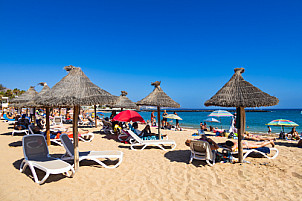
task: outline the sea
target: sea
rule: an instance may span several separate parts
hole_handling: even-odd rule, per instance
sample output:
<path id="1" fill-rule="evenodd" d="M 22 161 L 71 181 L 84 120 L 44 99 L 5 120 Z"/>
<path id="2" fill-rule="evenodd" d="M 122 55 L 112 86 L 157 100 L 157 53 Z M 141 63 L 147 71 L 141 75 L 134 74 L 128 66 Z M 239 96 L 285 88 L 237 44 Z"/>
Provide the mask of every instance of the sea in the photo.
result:
<path id="1" fill-rule="evenodd" d="M 285 119 L 290 120 L 300 125 L 301 126 L 296 128 L 300 134 L 302 131 L 302 109 L 269 109 L 267 110 L 246 110 L 246 131 L 253 133 L 267 133 L 268 129 L 266 124 L 273 120 L 278 119 Z M 195 129 L 199 129 L 200 122 L 204 122 L 205 119 L 209 118 L 208 115 L 212 112 L 208 111 L 203 111 L 192 109 L 186 109 L 189 111 L 180 110 L 182 111 L 176 111 L 177 113 L 183 120 L 179 121 L 181 127 L 191 128 Z M 211 124 L 214 127 L 223 128 L 221 129 L 229 130 L 231 122 L 231 117 L 222 117 L 217 119 L 222 123 L 215 123 L 207 122 L 208 128 Z M 140 111 L 139 113 L 146 121 L 151 119 L 151 111 Z M 282 127 L 272 126 L 272 133 L 280 133 Z M 291 127 L 284 127 L 285 132 L 289 132 L 291 129 Z M 227 110 L 234 114 L 235 110 Z M 168 114 L 172 114 L 174 112 L 167 111 Z M 175 120 L 172 120 L 171 124 L 175 124 Z M 158 112 L 155 112 L 156 117 Z"/>

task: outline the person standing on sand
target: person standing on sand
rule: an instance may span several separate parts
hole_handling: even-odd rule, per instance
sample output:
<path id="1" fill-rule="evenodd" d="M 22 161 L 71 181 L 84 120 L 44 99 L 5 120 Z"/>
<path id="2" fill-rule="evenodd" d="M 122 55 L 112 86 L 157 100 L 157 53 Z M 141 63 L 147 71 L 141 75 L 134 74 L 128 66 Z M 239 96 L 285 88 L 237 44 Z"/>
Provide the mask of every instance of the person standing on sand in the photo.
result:
<path id="1" fill-rule="evenodd" d="M 271 130 L 272 131 L 269 125 L 268 128 L 268 134 L 271 134 Z"/>
<path id="2" fill-rule="evenodd" d="M 154 115 L 154 111 L 152 111 L 151 114 L 151 124 L 153 127 L 155 120 L 156 116 Z"/>
<path id="3" fill-rule="evenodd" d="M 167 115 L 168 115 L 165 109 L 164 112 L 162 115 L 163 118 L 162 123 L 162 127 L 165 127 L 167 124 L 167 118 L 164 117 Z"/>

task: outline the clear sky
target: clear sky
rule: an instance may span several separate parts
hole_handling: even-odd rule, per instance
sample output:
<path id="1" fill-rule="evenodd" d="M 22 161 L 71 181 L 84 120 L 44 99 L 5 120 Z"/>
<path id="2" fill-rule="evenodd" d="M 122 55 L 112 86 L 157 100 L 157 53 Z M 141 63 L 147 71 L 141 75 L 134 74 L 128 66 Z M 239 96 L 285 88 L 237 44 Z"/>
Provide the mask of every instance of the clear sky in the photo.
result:
<path id="1" fill-rule="evenodd" d="M 118 1 L 112 0 L 84 1 L 44 0 L 10 1 L 0 0 L 0 51 L 1 83 L 8 88 L 20 88 L 26 90 L 32 85 L 45 81 L 51 87 L 67 74 L 62 68 L 67 65 L 79 66 L 91 80 L 100 87 L 115 95 L 120 95 L 120 90 L 127 90 L 129 99 L 137 101 L 143 98 L 153 90 L 151 82 L 159 80 L 164 91 L 184 108 L 206 108 L 203 103 L 214 95 L 231 77 L 236 67 L 244 67 L 247 71 L 242 75 L 245 79 L 269 94 L 279 98 L 280 104 L 270 108 L 302 108 L 302 1 L 266 0 L 241 1 L 209 0 L 128 0 Z M 36 87 L 38 91 L 42 88 Z"/>

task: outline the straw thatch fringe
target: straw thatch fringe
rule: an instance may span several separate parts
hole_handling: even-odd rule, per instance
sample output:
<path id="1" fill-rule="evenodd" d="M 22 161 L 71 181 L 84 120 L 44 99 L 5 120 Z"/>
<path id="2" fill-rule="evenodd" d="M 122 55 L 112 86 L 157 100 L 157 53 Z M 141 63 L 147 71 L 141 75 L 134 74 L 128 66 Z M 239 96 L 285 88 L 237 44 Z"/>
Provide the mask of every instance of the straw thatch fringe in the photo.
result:
<path id="1" fill-rule="evenodd" d="M 268 94 L 262 91 L 258 88 L 254 86 L 250 83 L 244 80 L 241 74 L 244 72 L 244 68 L 234 68 L 235 73 L 231 78 L 213 97 L 205 102 L 205 106 L 211 106 L 234 107 L 251 107 L 272 106 L 278 104 L 279 100 L 275 97 Z"/>
<path id="2" fill-rule="evenodd" d="M 180 106 L 178 103 L 173 100 L 162 90 L 160 86 L 161 82 L 160 81 L 156 81 L 156 82 L 150 84 L 153 86 L 155 86 L 154 90 L 147 96 L 143 99 L 137 102 L 137 105 L 156 106 L 164 107 L 168 107 L 179 108 Z"/>
<path id="3" fill-rule="evenodd" d="M 109 106 L 115 108 L 121 108 L 134 109 L 138 109 L 138 106 L 127 97 L 126 96 L 128 93 L 125 91 L 121 91 L 121 94 L 117 99 L 114 104 L 108 105 Z"/>
<path id="4" fill-rule="evenodd" d="M 55 85 L 48 93 L 43 95 L 40 100 L 36 100 L 36 104 L 41 104 L 45 106 L 52 107 L 67 107 L 85 105 L 95 105 L 99 104 L 101 105 L 113 103 L 116 99 L 116 97 L 112 95 L 108 92 L 100 88 L 96 85 L 92 83 L 88 77 L 84 74 L 81 68 L 72 66 L 67 66 L 63 69 L 70 72 L 66 76 Z"/>
<path id="5" fill-rule="evenodd" d="M 31 86 L 26 92 L 20 95 L 20 96 L 15 98 L 10 101 L 12 103 L 17 103 L 15 104 L 23 103 L 27 102 L 31 100 L 38 94 L 36 90 L 35 91 L 34 86 Z"/>

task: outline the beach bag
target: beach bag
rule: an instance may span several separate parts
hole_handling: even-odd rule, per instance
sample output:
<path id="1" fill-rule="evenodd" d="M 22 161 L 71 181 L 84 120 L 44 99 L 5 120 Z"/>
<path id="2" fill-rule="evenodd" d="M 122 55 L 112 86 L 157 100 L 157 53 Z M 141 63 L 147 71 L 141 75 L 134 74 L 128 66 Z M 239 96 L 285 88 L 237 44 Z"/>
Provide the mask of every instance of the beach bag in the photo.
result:
<path id="1" fill-rule="evenodd" d="M 231 139 L 235 137 L 234 133 L 232 132 L 228 135 L 228 139 Z"/>

